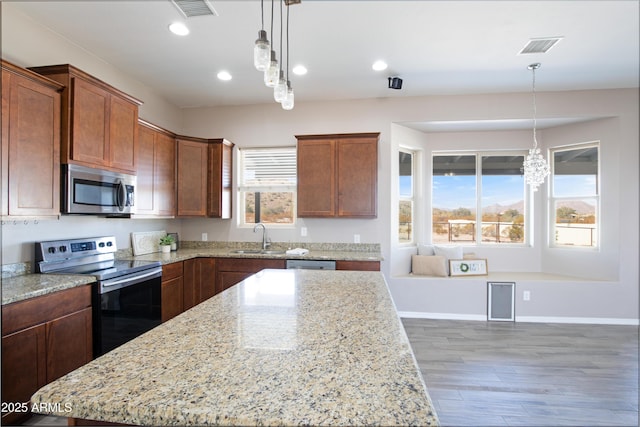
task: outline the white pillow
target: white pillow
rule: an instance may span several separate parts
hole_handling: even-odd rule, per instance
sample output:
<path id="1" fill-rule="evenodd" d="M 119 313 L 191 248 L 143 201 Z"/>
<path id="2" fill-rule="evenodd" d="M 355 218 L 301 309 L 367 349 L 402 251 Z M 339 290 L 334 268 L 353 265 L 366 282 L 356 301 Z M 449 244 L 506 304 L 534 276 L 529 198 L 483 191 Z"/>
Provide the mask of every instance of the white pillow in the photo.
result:
<path id="1" fill-rule="evenodd" d="M 435 255 L 434 249 L 434 245 L 428 245 L 418 244 L 417 248 L 418 254 L 419 255 L 424 255 L 431 256 Z"/>
<path id="2" fill-rule="evenodd" d="M 449 260 L 453 259 L 454 260 L 459 260 L 463 259 L 463 248 L 460 246 L 444 246 L 434 245 L 434 251 L 436 256 L 442 256 L 445 258 L 446 272 L 448 276 L 450 274 L 449 269 Z"/>
<path id="3" fill-rule="evenodd" d="M 430 276 L 445 277 L 447 276 L 446 267 L 446 262 L 445 257 L 439 256 L 412 255 L 412 273 L 418 275 L 425 275 Z"/>

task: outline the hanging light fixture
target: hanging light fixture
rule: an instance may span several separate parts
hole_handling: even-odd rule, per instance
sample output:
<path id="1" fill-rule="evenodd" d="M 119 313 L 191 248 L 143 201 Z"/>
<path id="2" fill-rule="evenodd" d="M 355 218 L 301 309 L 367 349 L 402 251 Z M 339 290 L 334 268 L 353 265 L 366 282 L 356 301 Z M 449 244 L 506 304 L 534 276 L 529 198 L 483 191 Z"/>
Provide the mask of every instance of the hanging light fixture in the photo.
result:
<path id="1" fill-rule="evenodd" d="M 287 92 L 287 86 L 284 73 L 281 67 L 278 74 L 278 79 L 274 88 L 274 97 L 275 101 L 281 103 L 285 97 Z M 280 0 L 280 63 L 282 68 L 283 60 L 283 21 L 282 6 L 283 0 Z"/>
<path id="2" fill-rule="evenodd" d="M 259 31 L 258 38 L 255 42 L 254 49 L 254 65 L 257 70 L 264 72 L 267 68 L 270 62 L 270 44 L 267 38 L 267 34 L 264 28 L 264 0 L 261 0 L 261 30 Z"/>
<path id="3" fill-rule="evenodd" d="M 264 72 L 264 82 L 266 86 L 274 89 L 274 97 L 275 101 L 281 103 L 283 109 L 290 110 L 294 107 L 294 96 L 289 77 L 289 6 L 293 4 L 299 4 L 302 0 L 280 0 L 280 67 L 278 64 L 276 52 L 274 49 L 273 37 L 274 23 L 274 0 L 271 0 L 271 44 L 267 39 L 266 32 L 264 29 L 264 0 L 261 0 L 262 28 L 259 32 L 254 48 L 254 66 L 259 70 Z M 286 57 L 287 63 L 286 70 L 281 69 L 284 62 L 283 37 L 283 2 L 287 6 L 286 27 Z"/>
<path id="4" fill-rule="evenodd" d="M 281 103 L 283 109 L 288 110 L 293 109 L 294 105 L 294 94 L 292 86 L 291 88 L 291 83 L 289 79 L 289 56 L 290 58 L 289 49 L 289 7 L 287 7 L 287 23 L 286 30 L 287 52 L 286 81 L 286 92 L 284 98 Z"/>
<path id="5" fill-rule="evenodd" d="M 267 67 L 264 72 L 264 82 L 267 87 L 274 88 L 277 83 L 279 75 L 279 70 L 278 63 L 276 57 L 276 53 L 273 49 L 273 45 L 272 43 L 270 54 L 270 61 Z M 274 10 L 274 0 L 272 0 L 271 9 L 271 39 L 273 44 L 273 32 Z"/>
<path id="6" fill-rule="evenodd" d="M 529 149 L 529 152 L 523 164 L 525 182 L 531 186 L 533 191 L 537 191 L 539 185 L 541 185 L 550 172 L 550 168 L 549 165 L 542 155 L 538 146 L 536 135 L 537 121 L 537 111 L 535 85 L 535 71 L 542 65 L 539 63 L 533 63 L 528 66 L 528 69 L 532 71 L 532 83 L 533 105 L 533 148 Z"/>

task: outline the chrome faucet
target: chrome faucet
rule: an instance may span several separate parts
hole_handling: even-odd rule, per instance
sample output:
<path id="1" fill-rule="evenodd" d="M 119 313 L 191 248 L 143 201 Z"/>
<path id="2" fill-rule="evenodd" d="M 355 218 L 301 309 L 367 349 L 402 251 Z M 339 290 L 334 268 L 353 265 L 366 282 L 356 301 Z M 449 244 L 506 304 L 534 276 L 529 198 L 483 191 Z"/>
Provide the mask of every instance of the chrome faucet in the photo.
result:
<path id="1" fill-rule="evenodd" d="M 262 239 L 262 250 L 266 250 L 271 244 L 270 240 L 267 236 L 267 231 L 265 226 L 261 223 L 257 223 L 254 227 L 253 231 L 256 233 L 258 228 L 261 227 L 263 232 Z"/>

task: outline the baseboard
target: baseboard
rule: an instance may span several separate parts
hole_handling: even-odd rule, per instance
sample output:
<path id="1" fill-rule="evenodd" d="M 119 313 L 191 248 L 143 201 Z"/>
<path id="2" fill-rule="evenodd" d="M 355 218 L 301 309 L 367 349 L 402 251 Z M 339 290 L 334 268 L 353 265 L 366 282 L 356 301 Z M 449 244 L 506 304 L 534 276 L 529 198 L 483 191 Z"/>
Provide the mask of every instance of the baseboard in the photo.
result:
<path id="1" fill-rule="evenodd" d="M 608 318 L 565 317 L 528 316 L 516 316 L 516 322 L 545 323 L 589 324 L 618 325 L 639 326 L 640 322 L 638 319 Z M 419 318 L 426 319 L 449 320 L 487 321 L 487 315 L 481 315 L 460 314 L 452 313 L 433 313 L 421 312 L 399 311 L 398 314 L 400 318 Z"/>
<path id="2" fill-rule="evenodd" d="M 637 319 L 611 318 L 594 318 L 572 317 L 556 317 L 534 316 L 516 316 L 516 321 L 519 322 L 544 323 L 562 323 L 585 324 L 621 325 L 636 326 L 640 325 L 640 321 Z"/>
<path id="3" fill-rule="evenodd" d="M 404 318 L 420 318 L 429 319 L 452 320 L 461 320 L 484 321 L 488 320 L 486 315 L 454 314 L 456 313 L 433 313 L 417 312 L 399 311 L 398 313 L 399 317 Z"/>

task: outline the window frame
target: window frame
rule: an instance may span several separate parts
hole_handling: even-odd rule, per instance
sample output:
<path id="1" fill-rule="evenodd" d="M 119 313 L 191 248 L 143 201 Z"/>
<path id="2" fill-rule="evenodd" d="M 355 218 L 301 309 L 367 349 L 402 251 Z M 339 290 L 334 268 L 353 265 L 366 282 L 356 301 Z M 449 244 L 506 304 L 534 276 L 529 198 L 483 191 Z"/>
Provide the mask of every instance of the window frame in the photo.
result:
<path id="1" fill-rule="evenodd" d="M 547 206 L 548 210 L 548 247 L 551 249 L 564 249 L 578 251 L 599 251 L 601 246 L 601 234 L 602 230 L 601 207 L 601 144 L 599 140 L 552 147 L 548 150 L 548 156 L 550 164 L 550 168 L 548 198 Z M 597 148 L 597 170 L 595 190 L 596 190 L 596 195 L 587 195 L 555 196 L 555 153 L 559 152 L 584 149 L 587 148 Z M 571 200 L 582 201 L 586 199 L 590 199 L 595 201 L 595 240 L 596 244 L 592 246 L 588 246 L 564 244 L 557 244 L 555 239 L 556 229 L 556 219 L 557 211 L 555 207 L 557 202 Z"/>
<path id="2" fill-rule="evenodd" d="M 527 154 L 527 150 L 517 149 L 507 149 L 505 150 L 467 150 L 453 151 L 449 150 L 435 151 L 431 151 L 431 164 L 430 173 L 431 179 L 430 186 L 431 198 L 430 196 L 429 223 L 430 221 L 428 240 L 433 244 L 438 244 L 433 241 L 433 231 L 434 165 L 434 157 L 439 156 L 475 156 L 475 228 L 473 241 L 448 242 L 440 244 L 447 245 L 456 245 L 473 246 L 489 248 L 506 248 L 533 247 L 533 232 L 534 222 L 532 212 L 532 197 L 530 189 L 525 183 L 523 174 L 521 173 L 523 190 L 522 194 L 524 203 L 523 214 L 525 218 L 524 223 L 523 242 L 513 243 L 483 242 L 482 237 L 482 205 L 483 201 L 482 184 L 482 158 L 494 156 L 520 156 L 524 159 Z"/>
<path id="3" fill-rule="evenodd" d="M 416 218 L 416 214 L 417 174 L 416 176 L 417 169 L 416 164 L 418 157 L 418 152 L 409 148 L 403 147 L 399 147 L 398 152 L 398 162 L 401 153 L 408 154 L 411 158 L 411 196 L 403 196 L 400 190 L 400 177 L 402 176 L 399 169 L 398 171 L 398 212 L 397 223 L 398 235 L 397 244 L 401 246 L 410 246 L 415 245 L 417 241 L 416 236 L 416 227 L 417 223 Z M 400 205 L 403 201 L 411 203 L 411 239 L 407 240 L 400 240 Z"/>
<path id="4" fill-rule="evenodd" d="M 238 219 L 237 224 L 239 228 L 253 228 L 258 223 L 247 223 L 245 214 L 246 206 L 246 199 L 245 194 L 258 192 L 261 193 L 273 192 L 292 193 L 292 222 L 288 223 L 265 223 L 271 228 L 295 228 L 297 220 L 297 151 L 296 146 L 274 146 L 270 147 L 239 147 L 237 180 L 238 184 L 237 191 L 238 205 Z M 292 184 L 275 184 L 263 185 L 246 183 L 245 172 L 245 154 L 249 152 L 254 152 L 264 151 L 265 153 L 275 151 L 286 150 L 295 156 L 295 164 Z"/>

